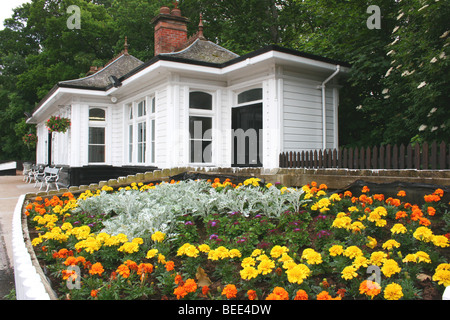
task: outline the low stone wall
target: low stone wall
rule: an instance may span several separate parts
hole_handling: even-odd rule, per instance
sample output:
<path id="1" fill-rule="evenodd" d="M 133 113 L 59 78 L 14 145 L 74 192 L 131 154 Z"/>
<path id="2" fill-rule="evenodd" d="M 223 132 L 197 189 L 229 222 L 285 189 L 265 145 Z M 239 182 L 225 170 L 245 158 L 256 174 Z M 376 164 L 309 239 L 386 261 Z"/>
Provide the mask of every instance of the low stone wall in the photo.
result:
<path id="1" fill-rule="evenodd" d="M 300 187 L 313 181 L 326 184 L 328 188 L 336 190 L 345 188 L 358 180 L 362 180 L 375 183 L 387 183 L 399 181 L 413 183 L 430 184 L 444 186 L 450 186 L 450 170 L 368 170 L 346 169 L 283 169 L 239 168 L 228 168 L 206 167 L 199 168 L 187 167 L 182 167 L 178 168 L 158 170 L 150 172 L 140 173 L 106 181 L 102 181 L 88 185 L 74 186 L 67 188 L 60 189 L 60 191 L 39 192 L 26 195 L 29 197 L 38 196 L 48 196 L 60 194 L 71 191 L 72 193 L 83 192 L 89 189 L 94 190 L 105 186 L 116 187 L 127 186 L 134 182 L 138 182 L 147 183 L 155 181 L 169 181 L 172 177 L 182 173 L 201 173 L 213 176 L 227 175 L 245 177 L 257 177 L 262 179 L 267 183 L 274 183 L 278 182 L 290 187 Z"/>

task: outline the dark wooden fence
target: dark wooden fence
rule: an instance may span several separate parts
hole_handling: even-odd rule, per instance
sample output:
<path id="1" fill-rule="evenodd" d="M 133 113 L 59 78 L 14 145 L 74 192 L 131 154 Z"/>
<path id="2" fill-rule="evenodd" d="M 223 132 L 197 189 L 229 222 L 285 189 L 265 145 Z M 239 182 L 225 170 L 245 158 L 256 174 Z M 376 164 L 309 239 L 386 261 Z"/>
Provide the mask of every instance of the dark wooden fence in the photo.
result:
<path id="1" fill-rule="evenodd" d="M 450 147 L 443 142 L 438 145 L 436 142 L 429 144 L 425 142 L 420 146 L 419 144 L 404 146 L 403 144 L 398 147 L 397 145 L 388 145 L 376 147 L 358 148 L 346 148 L 322 150 L 314 150 L 298 152 L 285 152 L 280 154 L 279 159 L 279 164 L 281 168 L 337 168 L 360 169 L 406 169 L 429 170 L 441 170 L 450 169 Z"/>

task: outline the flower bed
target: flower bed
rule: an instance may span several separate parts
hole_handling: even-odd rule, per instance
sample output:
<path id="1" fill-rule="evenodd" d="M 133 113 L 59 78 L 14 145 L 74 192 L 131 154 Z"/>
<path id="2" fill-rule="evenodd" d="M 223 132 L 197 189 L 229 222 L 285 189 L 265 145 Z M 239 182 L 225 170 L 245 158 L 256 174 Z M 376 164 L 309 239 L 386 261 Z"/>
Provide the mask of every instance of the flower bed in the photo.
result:
<path id="1" fill-rule="evenodd" d="M 252 178 L 237 186 L 228 181 L 182 181 L 152 185 L 136 184 L 116 190 L 106 186 L 95 192 L 87 191 L 76 197 L 70 193 L 47 199 L 37 198 L 26 206 L 33 246 L 60 299 L 170 299 L 319 299 L 441 299 L 445 287 L 450 285 L 449 243 L 450 217 L 448 205 L 441 202 L 442 189 L 424 197 L 425 205 L 419 206 L 401 201 L 406 192 L 399 191 L 396 198 L 386 198 L 381 194 L 372 194 L 366 186 L 359 197 L 353 196 L 350 192 L 335 194 L 328 192 L 326 186 L 314 182 L 300 189 L 288 188 L 278 185 L 260 185 L 260 180 Z"/>

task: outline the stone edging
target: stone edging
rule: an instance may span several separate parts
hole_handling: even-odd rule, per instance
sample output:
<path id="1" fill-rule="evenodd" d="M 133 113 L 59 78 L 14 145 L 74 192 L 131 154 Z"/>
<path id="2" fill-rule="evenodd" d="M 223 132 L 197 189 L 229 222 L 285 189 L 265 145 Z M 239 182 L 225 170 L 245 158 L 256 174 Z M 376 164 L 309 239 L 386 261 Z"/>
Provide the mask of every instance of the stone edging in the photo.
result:
<path id="1" fill-rule="evenodd" d="M 23 213 L 23 207 L 26 200 L 37 196 L 46 197 L 63 194 L 65 192 L 81 192 L 98 189 L 104 186 L 116 187 L 126 186 L 132 183 L 159 181 L 167 181 L 172 176 L 187 172 L 192 172 L 212 174 L 227 174 L 251 176 L 256 176 L 275 179 L 284 180 L 282 176 L 291 173 L 298 174 L 300 170 L 309 171 L 304 169 L 282 169 L 268 170 L 257 168 L 195 168 L 186 167 L 182 168 L 178 168 L 159 170 L 151 172 L 141 173 L 133 176 L 121 177 L 107 181 L 102 181 L 97 184 L 92 184 L 88 186 L 71 187 L 67 189 L 60 189 L 60 191 L 55 191 L 32 193 L 20 196 L 14 212 L 12 229 L 15 279 L 16 287 L 16 296 L 18 300 L 57 300 L 57 296 L 52 289 L 44 273 L 39 264 L 30 241 L 25 215 Z M 450 300 L 450 286 L 447 286 L 442 296 L 442 300 Z M 450 172 L 443 172 L 446 177 Z"/>

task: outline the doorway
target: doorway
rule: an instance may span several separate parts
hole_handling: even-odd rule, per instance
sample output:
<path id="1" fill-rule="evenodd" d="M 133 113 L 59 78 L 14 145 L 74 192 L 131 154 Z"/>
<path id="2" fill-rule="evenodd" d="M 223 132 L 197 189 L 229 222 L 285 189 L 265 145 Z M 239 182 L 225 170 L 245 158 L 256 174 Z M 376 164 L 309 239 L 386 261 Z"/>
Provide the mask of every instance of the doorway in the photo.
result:
<path id="1" fill-rule="evenodd" d="M 262 116 L 263 103 L 254 104 L 238 107 L 232 109 L 232 127 L 233 131 L 232 140 L 233 138 L 232 147 L 232 167 L 262 167 L 262 150 L 263 145 L 262 140 L 263 125 Z"/>

